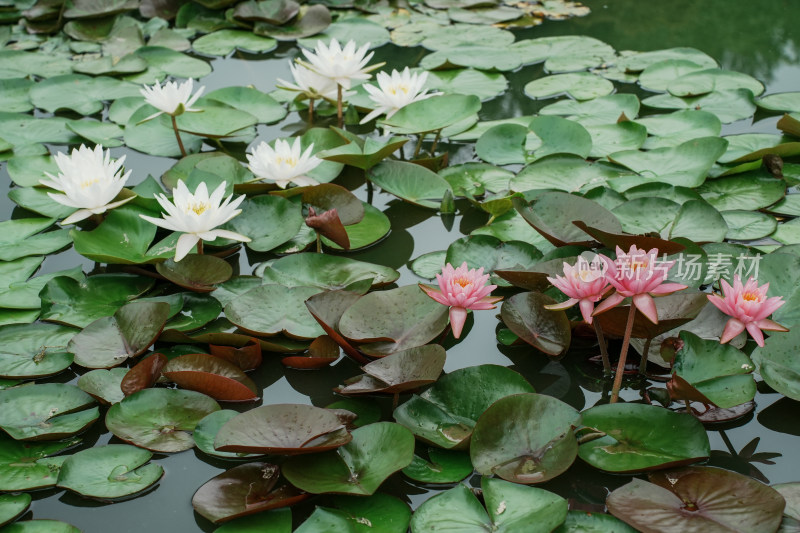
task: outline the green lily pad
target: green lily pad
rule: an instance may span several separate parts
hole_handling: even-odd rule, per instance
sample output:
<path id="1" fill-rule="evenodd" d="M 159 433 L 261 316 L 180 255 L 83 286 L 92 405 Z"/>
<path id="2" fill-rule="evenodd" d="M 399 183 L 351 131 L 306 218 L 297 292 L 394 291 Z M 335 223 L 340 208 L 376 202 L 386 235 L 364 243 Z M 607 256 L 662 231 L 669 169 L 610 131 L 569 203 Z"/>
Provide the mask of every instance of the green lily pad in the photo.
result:
<path id="1" fill-rule="evenodd" d="M 774 217 L 756 211 L 736 210 L 729 210 L 720 213 L 728 227 L 726 238 L 730 240 L 754 240 L 762 238 L 773 233 L 777 227 L 777 223 Z"/>
<path id="2" fill-rule="evenodd" d="M 153 388 L 141 390 L 129 396 L 109 409 L 105 418 L 106 427 L 121 440 L 152 451 L 170 453 L 183 451 L 195 446 L 191 434 L 198 422 L 211 412 L 217 411 L 221 408 L 216 401 L 206 395 L 192 391 Z"/>
<path id="3" fill-rule="evenodd" d="M 182 154 L 175 137 L 175 133 L 172 127 L 170 118 L 165 114 L 145 122 L 141 122 L 156 112 L 156 109 L 148 105 L 143 105 L 133 112 L 126 125 L 123 139 L 127 147 L 151 155 L 169 157 L 180 157 Z M 185 133 L 181 133 L 181 139 L 187 153 L 194 153 L 199 151 L 202 145 L 202 137 Z"/>
<path id="4" fill-rule="evenodd" d="M 75 209 L 58 203 L 51 199 L 47 194 L 47 190 L 43 188 L 29 187 L 20 187 L 9 190 L 8 198 L 21 207 L 47 217 L 63 219 L 73 213 Z"/>
<path id="5" fill-rule="evenodd" d="M 62 109 L 72 110 L 82 115 L 89 115 L 97 113 L 103 109 L 103 101 L 111 100 L 127 96 L 134 96 L 138 94 L 139 88 L 134 84 L 121 81 L 108 77 L 94 77 L 77 74 L 51 77 L 36 84 L 30 91 L 30 97 L 32 102 L 36 107 L 52 113 Z"/>
<path id="6" fill-rule="evenodd" d="M 620 58 L 617 65 L 629 72 L 641 72 L 651 65 L 658 62 L 668 60 L 686 60 L 702 66 L 705 68 L 713 68 L 717 66 L 717 62 L 711 57 L 703 52 L 694 48 L 684 47 L 678 47 L 666 49 L 633 53 Z"/>
<path id="7" fill-rule="evenodd" d="M 337 133 L 347 135 L 348 143 L 316 154 L 319 158 L 352 166 L 365 170 L 370 169 L 395 152 L 408 142 L 408 138 L 402 137 L 389 137 L 386 141 L 369 137 L 364 140 L 357 136 L 351 139 L 347 133 L 337 129 Z"/>
<path id="8" fill-rule="evenodd" d="M 458 482 L 473 473 L 474 469 L 468 454 L 460 451 L 445 450 L 436 448 L 428 448 L 427 453 L 429 460 L 415 454 L 412 463 L 402 471 L 404 475 L 416 481 L 424 483 L 451 483 Z"/>
<path id="9" fill-rule="evenodd" d="M 334 290 L 343 289 L 358 281 L 372 279 L 372 287 L 379 287 L 396 281 L 399 277 L 399 273 L 392 268 L 356 260 L 345 257 L 325 254 L 306 253 L 290 255 L 276 260 L 268 264 L 261 272 L 264 284 L 275 283 L 290 287 L 304 286 L 311 287 L 316 287 L 322 290 Z"/>
<path id="10" fill-rule="evenodd" d="M 201 328 L 217 318 L 222 310 L 222 306 L 218 300 L 211 296 L 202 294 L 192 293 L 184 293 L 179 295 L 183 301 L 183 305 L 177 313 L 169 319 L 165 326 L 165 330 L 184 332 L 192 332 Z"/>
<path id="11" fill-rule="evenodd" d="M 636 150 L 642 147 L 647 138 L 647 131 L 645 127 L 634 122 L 628 121 L 624 121 L 619 123 L 589 126 L 586 129 L 590 136 L 592 144 L 589 156 L 593 158 L 598 158 L 605 157 L 612 153 L 629 150 Z"/>
<path id="12" fill-rule="evenodd" d="M 524 93 L 531 98 L 538 99 L 543 99 L 565 94 L 577 100 L 589 100 L 609 95 L 614 89 L 613 83 L 594 74 L 584 72 L 576 73 L 557 74 L 543 77 L 527 83 L 524 87 Z"/>
<path id="13" fill-rule="evenodd" d="M 210 292 L 214 290 L 217 284 L 225 282 L 231 277 L 233 270 L 230 264 L 223 259 L 208 255 L 190 254 L 179 262 L 169 259 L 156 265 L 156 270 L 168 280 L 182 287 L 198 292 Z"/>
<path id="14" fill-rule="evenodd" d="M 672 370 L 689 383 L 719 408 L 730 408 L 751 401 L 756 394 L 756 386 L 751 374 L 755 370 L 755 366 L 746 355 L 731 345 L 722 345 L 714 340 L 705 340 L 688 331 L 682 331 L 679 336 L 684 345 L 676 352 Z"/>
<path id="15" fill-rule="evenodd" d="M 692 71 L 674 79 L 668 84 L 667 89 L 673 96 L 686 97 L 696 96 L 716 91 L 743 89 L 750 90 L 754 96 L 759 96 L 764 90 L 763 84 L 751 76 L 738 72 L 714 68 L 705 70 Z"/>
<path id="16" fill-rule="evenodd" d="M 640 404 L 617 404 L 599 405 L 583 412 L 583 425 L 601 432 L 605 436 L 582 444 L 578 451 L 580 457 L 594 467 L 608 472 L 621 473 L 631 473 L 684 465 L 704 460 L 711 454 L 707 435 L 701 423 L 693 416 L 683 413 L 677 413 L 655 406 Z"/>
<path id="17" fill-rule="evenodd" d="M 359 496 L 335 496 L 332 501 L 337 508 L 317 507 L 313 514 L 294 532 L 299 533 L 312 533 L 320 531 L 336 531 L 342 533 L 405 533 L 408 529 L 411 513 L 409 506 L 395 497 L 380 493 L 367 497 Z"/>
<path id="18" fill-rule="evenodd" d="M 535 292 L 526 292 L 512 296 L 504 301 L 501 308 L 501 318 L 507 327 L 523 340 L 538 349 L 552 356 L 560 355 L 569 347 L 571 339 L 571 327 L 565 312 L 545 309 L 545 305 L 556 304 L 555 300 L 543 294 Z"/>
<path id="19" fill-rule="evenodd" d="M 800 328 L 792 328 L 786 333 L 777 333 L 766 339 L 764 347 L 756 347 L 751 356 L 753 362 L 757 365 L 759 373 L 765 382 L 780 393 L 790 398 L 800 400 L 800 368 L 797 363 L 796 358 L 792 356 L 794 344 L 800 336 Z"/>
<path id="20" fill-rule="evenodd" d="M 250 290 L 228 303 L 224 309 L 227 318 L 242 329 L 253 334 L 270 336 L 283 333 L 297 339 L 313 339 L 325 333 L 309 313 L 304 304 L 305 300 L 322 291 L 316 287 L 300 286 L 290 287 L 269 284 L 260 286 Z"/>
<path id="21" fill-rule="evenodd" d="M 443 331 L 448 319 L 448 308 L 429 298 L 416 284 L 394 289 L 367 294 L 358 300 L 344 312 L 339 322 L 339 330 L 344 337 L 354 341 L 364 343 L 358 348 L 363 352 L 376 356 L 384 356 L 403 350 L 426 344 Z"/>
<path id="22" fill-rule="evenodd" d="M 79 142 L 79 138 L 67 127 L 70 121 L 63 118 L 47 118 L 33 117 L 27 114 L 0 112 L 0 125 L 3 129 L 3 135 L 2 139 L 16 147 L 22 147 L 37 143 L 72 143 Z M 37 149 L 37 153 L 27 155 L 43 155 Z"/>
<path id="23" fill-rule="evenodd" d="M 757 105 L 762 108 L 772 111 L 779 111 L 791 113 L 796 113 L 800 112 L 800 92 L 785 92 L 781 93 L 777 93 L 764 96 L 757 101 Z"/>
<path id="24" fill-rule="evenodd" d="M 125 396 L 121 388 L 121 383 L 128 372 L 128 368 L 115 368 L 108 370 L 100 369 L 93 370 L 84 374 L 78 379 L 77 386 L 82 390 L 104 404 L 112 404 L 117 403 L 122 400 Z"/>
<path id="25" fill-rule="evenodd" d="M 460 484 L 454 488 L 436 495 L 422 504 L 413 515 L 411 529 L 413 533 L 431 533 L 456 524 L 460 533 L 481 533 L 485 531 L 493 531 L 507 533 L 523 530 L 530 533 L 549 533 L 564 521 L 567 514 L 567 501 L 558 495 L 539 488 L 522 486 L 501 480 L 484 477 L 481 481 L 481 486 L 486 505 L 485 509 L 473 492 L 465 484 Z"/>
<path id="26" fill-rule="evenodd" d="M 68 456 L 61 456 L 49 457 L 80 443 L 79 439 L 51 442 L 22 442 L 0 435 L 0 490 L 10 492 L 40 489 L 55 486 L 61 465 Z"/>
<path id="27" fill-rule="evenodd" d="M 0 526 L 8 524 L 21 516 L 30 507 L 31 497 L 29 494 L 23 493 L 21 494 L 6 494 L 0 495 Z"/>
<path id="28" fill-rule="evenodd" d="M 485 72 L 473 69 L 449 69 L 451 70 L 434 71 L 430 72 L 426 83 L 426 87 L 450 94 L 462 94 L 475 95 L 483 101 L 491 99 L 504 93 L 508 86 L 508 80 L 500 73 Z"/>
<path id="29" fill-rule="evenodd" d="M 102 317 L 89 324 L 69 341 L 68 350 L 75 355 L 75 363 L 88 368 L 109 368 L 120 365 L 128 359 L 143 354 L 159 336 L 169 315 L 169 304 L 162 302 L 131 302 L 121 307 L 110 317 Z"/>
<path id="30" fill-rule="evenodd" d="M 298 39 L 297 44 L 302 47 L 313 50 L 319 40 L 327 45 L 335 38 L 342 44 L 354 39 L 357 48 L 369 43 L 371 48 L 377 48 L 390 41 L 389 31 L 377 23 L 361 18 L 350 18 L 348 19 L 340 19 L 326 28 L 323 32 L 310 37 Z"/>
<path id="31" fill-rule="evenodd" d="M 681 206 L 669 231 L 669 239 L 686 238 L 696 242 L 722 242 L 725 238 L 729 229 L 722 215 L 705 200 L 689 200 Z"/>
<path id="32" fill-rule="evenodd" d="M 476 236 L 463 237 L 453 242 L 448 248 L 444 263 L 459 265 L 465 261 L 470 268 L 484 268 L 484 272 L 493 274 L 490 278 L 491 283 L 503 286 L 510 285 L 505 281 L 492 273 L 496 270 L 501 270 L 511 268 L 516 266 L 529 267 L 541 259 L 542 255 L 537 249 L 528 243 L 515 241 L 503 242 L 491 235 L 474 235 Z"/>
<path id="33" fill-rule="evenodd" d="M 112 444 L 86 449 L 71 455 L 62 465 L 58 480 L 58 487 L 71 490 L 85 497 L 100 499 L 117 499 L 129 497 L 147 489 L 158 481 L 163 474 L 163 468 L 155 463 L 146 464 L 152 456 L 151 452 L 132 446 L 121 444 Z"/>
<path id="34" fill-rule="evenodd" d="M 398 424 L 387 422 L 379 422 L 356 429 L 352 433 L 352 441 L 335 450 L 302 457 L 292 457 L 283 463 L 283 475 L 294 485 L 304 491 L 318 494 L 331 492 L 341 494 L 372 495 L 389 475 L 410 465 L 413 458 L 414 438 L 410 431 Z"/>
<path id="35" fill-rule="evenodd" d="M 419 65 L 427 70 L 450 69 L 460 67 L 467 67 L 482 70 L 488 70 L 511 71 L 516 69 L 523 63 L 520 55 L 512 51 L 507 47 L 499 47 L 497 43 L 479 44 L 472 42 L 464 44 L 453 42 L 443 46 L 438 50 L 422 58 Z M 475 31 L 471 28 L 464 33 Z"/>
<path id="36" fill-rule="evenodd" d="M 318 34 L 326 29 L 331 23 L 331 14 L 327 7 L 323 5 L 303 5 L 295 18 L 285 24 L 278 26 L 259 21 L 255 23 L 254 30 L 255 34 L 265 36 L 271 37 L 279 41 L 292 41 L 309 36 Z"/>
<path id="37" fill-rule="evenodd" d="M 415 395 L 408 401 L 400 405 L 394 412 L 395 420 L 412 431 L 416 437 L 423 441 L 445 449 L 464 449 L 468 447 L 475 423 L 488 407 L 501 398 L 516 394 L 533 392 L 533 388 L 522 376 L 507 368 L 495 365 L 481 365 L 457 370 L 439 379 L 434 385 L 419 396 Z"/>
<path id="38" fill-rule="evenodd" d="M 249 463 L 232 468 L 211 479 L 199 488 L 192 497 L 192 505 L 198 514 L 215 523 L 219 523 L 272 509 L 289 506 L 306 498 L 304 494 L 280 479 L 280 470 L 278 466 L 266 463 Z M 287 519 L 291 524 L 291 515 Z M 285 518 L 280 522 L 286 522 Z M 262 525 L 264 519 L 262 514 Z"/>
<path id="39" fill-rule="evenodd" d="M 213 447 L 218 451 L 248 453 L 263 453 L 289 455 L 311 454 L 336 448 L 350 442 L 352 437 L 334 411 L 303 404 L 277 404 L 262 406 L 242 413 L 228 421 L 217 433 Z"/>
<path id="40" fill-rule="evenodd" d="M 496 165 L 520 164 L 525 163 L 530 159 L 525 144 L 530 131 L 526 125 L 507 123 L 494 126 L 481 135 L 475 146 L 476 154 L 483 160 Z"/>
<path id="41" fill-rule="evenodd" d="M 282 120 L 287 114 L 286 108 L 268 95 L 251 87 L 228 87 L 209 92 L 204 99 L 222 103 L 256 117 L 259 123 L 271 124 Z M 208 36 L 204 36 L 194 42 L 195 47 L 199 40 Z M 248 33 L 252 37 L 259 39 L 264 39 Z"/>
<path id="42" fill-rule="evenodd" d="M 508 481 L 525 484 L 544 482 L 564 472 L 573 463 L 578 451 L 578 445 L 573 430 L 580 420 L 581 414 L 570 406 L 553 397 L 531 393 L 506 396 L 493 403 L 476 422 L 470 447 L 470 454 L 472 462 L 478 472 L 485 475 L 494 474 Z"/>
<path id="43" fill-rule="evenodd" d="M 728 135 L 724 137 L 729 141 L 727 152 L 717 161 L 723 163 L 727 163 L 735 161 L 760 159 L 760 157 L 755 157 L 760 151 L 765 149 L 769 152 L 778 151 L 777 147 L 781 144 L 783 137 L 779 135 L 760 133 L 754 133 L 750 134 L 746 134 Z"/>
<path id="44" fill-rule="evenodd" d="M 670 84 L 675 81 L 683 75 L 699 71 L 706 70 L 702 65 L 686 59 L 666 59 L 649 65 L 643 70 L 639 76 L 639 83 L 641 87 L 652 92 L 663 92 L 667 91 Z M 678 88 L 684 88 L 684 85 L 676 86 Z M 676 94 L 676 96 L 685 96 L 685 94 Z"/>
<path id="45" fill-rule="evenodd" d="M 440 345 L 430 344 L 397 352 L 375 361 L 369 363 L 362 367 L 365 374 L 345 380 L 345 384 L 335 389 L 338 394 L 346 395 L 369 394 L 378 392 L 396 394 L 417 388 L 435 382 L 441 373 L 445 362 L 445 351 Z"/>
<path id="46" fill-rule="evenodd" d="M 759 170 L 737 175 L 707 181 L 698 191 L 708 203 L 720 211 L 725 211 L 737 209 L 744 210 L 756 210 L 773 204 L 784 196 L 786 189 L 785 181 L 771 177 L 766 171 Z"/>
<path id="47" fill-rule="evenodd" d="M 248 31 L 226 29 L 223 29 L 207 34 L 195 40 L 192 44 L 192 48 L 199 53 L 204 54 L 218 56 L 225 56 L 237 49 L 247 52 L 254 53 L 263 53 L 271 51 L 277 47 L 277 42 L 273 39 L 256 35 Z"/>
<path id="48" fill-rule="evenodd" d="M 67 523 L 55 520 L 43 519 L 36 519 L 17 522 L 6 526 L 4 533 L 81 533 L 81 530 Z"/>
<path id="49" fill-rule="evenodd" d="M 660 233 L 671 225 L 681 207 L 677 202 L 658 196 L 646 196 L 633 199 L 616 206 L 612 211 L 621 222 L 623 231 L 627 233 L 637 234 L 651 232 Z"/>
<path id="50" fill-rule="evenodd" d="M 365 202 L 363 202 L 364 216 L 360 222 L 344 227 L 348 237 L 350 245 L 349 251 L 353 251 L 368 247 L 384 238 L 391 231 L 391 223 L 388 217 L 380 210 Z M 322 237 L 322 242 L 327 246 L 336 250 L 341 250 L 343 248 L 326 237 Z"/>
<path id="51" fill-rule="evenodd" d="M 155 79 L 159 80 L 168 75 L 178 77 L 199 79 L 211 73 L 211 67 L 207 62 L 161 46 L 144 46 L 135 50 L 135 54 L 145 60 L 148 64 L 148 69 L 144 73 L 130 77 L 131 81 L 139 83 L 151 83 Z"/>
<path id="52" fill-rule="evenodd" d="M 586 101 L 562 100 L 546 106 L 539 111 L 540 115 L 561 115 L 586 127 L 591 126 L 616 124 L 623 115 L 629 120 L 635 119 L 639 111 L 639 101 L 634 94 L 613 94 Z"/>
<path id="53" fill-rule="evenodd" d="M 478 112 L 481 107 L 480 100 L 477 96 L 469 95 L 452 94 L 436 96 L 412 103 L 402 108 L 390 118 L 385 119 L 377 124 L 399 134 L 409 134 L 433 132 L 455 124 Z"/>
<path id="54" fill-rule="evenodd" d="M 193 438 L 198 449 L 211 456 L 225 459 L 229 458 L 238 459 L 249 457 L 251 455 L 244 453 L 224 452 L 214 449 L 214 442 L 219 431 L 226 423 L 239 414 L 239 412 L 228 409 L 226 409 L 210 413 L 199 422 L 193 432 Z"/>
<path id="55" fill-rule="evenodd" d="M 0 390 L 0 427 L 13 438 L 19 440 L 55 440 L 71 436 L 87 428 L 96 421 L 99 415 L 94 399 L 73 385 L 49 383 Z"/>
<path id="56" fill-rule="evenodd" d="M 34 81 L 24 78 L 12 78 L 10 79 L 4 79 L 0 80 L 0 94 L 7 105 L 3 105 L 6 112 L 24 113 L 29 111 L 34 107 L 30 100 L 29 92 L 34 85 Z"/>
<path id="57" fill-rule="evenodd" d="M 650 532 L 676 533 L 694 530 L 711 530 L 762 533 L 776 530 L 780 523 L 785 502 L 782 496 L 774 489 L 749 477 L 719 468 L 703 467 L 688 467 L 683 469 L 666 472 L 655 472 L 650 474 L 650 483 L 636 478 L 609 494 L 606 504 L 613 515 L 641 531 Z"/>
<path id="58" fill-rule="evenodd" d="M 64 229 L 39 233 L 52 225 L 54 219 L 31 218 L 27 219 L 8 220 L 0 223 L 0 250 L 0 261 L 12 261 L 19 258 L 35 255 L 46 255 L 68 246 L 71 242 L 68 230 Z"/>
<path id="59" fill-rule="evenodd" d="M 7 378 L 33 378 L 44 377 L 56 374 L 64 370 L 72 363 L 73 357 L 67 350 L 67 343 L 78 332 L 73 328 L 52 324 L 29 324 L 9 325 L 0 327 L 0 376 Z"/>
<path id="60" fill-rule="evenodd" d="M 602 185 L 620 175 L 620 170 L 606 163 L 598 162 L 592 163 L 577 156 L 565 155 L 557 155 L 540 159 L 522 169 L 510 182 L 509 188 L 514 191 L 525 191 L 533 189 L 554 189 L 568 192 L 577 191 L 585 187 L 591 188 Z"/>
<path id="61" fill-rule="evenodd" d="M 612 515 L 594 512 L 589 512 L 572 510 L 567 513 L 566 521 L 559 527 L 554 530 L 554 533 L 637 533 L 637 531 Z"/>
<path id="62" fill-rule="evenodd" d="M 740 89 L 715 91 L 701 96 L 682 98 L 667 94 L 651 96 L 642 100 L 643 105 L 663 109 L 690 109 L 709 112 L 717 116 L 721 122 L 725 124 L 748 118 L 753 115 L 756 110 L 753 94 L 749 89 Z"/>
<path id="63" fill-rule="evenodd" d="M 643 146 L 644 149 L 650 149 L 674 147 L 690 140 L 705 137 L 718 137 L 722 129 L 720 119 L 712 113 L 690 109 L 666 114 L 653 115 L 637 119 L 636 123 L 646 127 L 649 135 Z"/>

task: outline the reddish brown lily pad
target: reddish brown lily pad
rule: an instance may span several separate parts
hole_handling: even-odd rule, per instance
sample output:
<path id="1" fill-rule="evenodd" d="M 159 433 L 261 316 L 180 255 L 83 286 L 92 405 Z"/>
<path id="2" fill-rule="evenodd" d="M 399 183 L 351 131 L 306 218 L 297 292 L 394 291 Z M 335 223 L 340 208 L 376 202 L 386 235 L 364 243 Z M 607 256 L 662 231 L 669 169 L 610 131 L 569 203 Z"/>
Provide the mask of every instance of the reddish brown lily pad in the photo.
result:
<path id="1" fill-rule="evenodd" d="M 401 351 L 372 362 L 363 367 L 365 374 L 345 381 L 345 385 L 335 389 L 338 394 L 353 395 L 379 392 L 395 394 L 418 388 L 426 384 L 435 382 L 441 373 L 445 362 L 445 351 L 440 345 L 432 344 Z"/>
<path id="2" fill-rule="evenodd" d="M 192 505 L 197 513 L 215 523 L 221 523 L 232 519 L 282 507 L 290 506 L 310 496 L 284 481 L 280 482 L 280 470 L 278 466 L 267 463 L 250 463 L 237 466 L 209 480 L 196 491 L 192 499 Z"/>
<path id="3" fill-rule="evenodd" d="M 162 372 L 166 378 L 176 383 L 182 388 L 203 393 L 219 401 L 237 402 L 242 401 L 253 401 L 258 399 L 258 390 L 255 384 L 244 373 L 237 365 L 225 360 L 208 354 L 188 354 L 173 359 L 167 363 Z"/>
<path id="4" fill-rule="evenodd" d="M 344 351 L 348 355 L 358 362 L 363 363 L 369 362 L 339 331 L 339 322 L 344 312 L 358 300 L 364 293 L 341 290 L 322 292 L 313 296 L 305 302 L 307 308 L 323 329 Z"/>
<path id="5" fill-rule="evenodd" d="M 210 344 L 209 347 L 211 354 L 235 364 L 244 371 L 253 370 L 261 365 L 262 361 L 262 346 L 258 339 L 254 338 L 250 338 L 243 346 L 235 345 L 231 346 Z"/>
<path id="6" fill-rule="evenodd" d="M 160 353 L 154 353 L 153 355 L 146 358 L 130 369 L 121 382 L 120 387 L 125 396 L 128 396 L 143 389 L 153 387 L 161 375 L 161 371 L 167 363 L 167 357 Z"/>
<path id="7" fill-rule="evenodd" d="M 310 346 L 307 354 L 295 356 L 286 357 L 281 360 L 282 364 L 290 368 L 301 369 L 314 369 L 323 368 L 330 365 L 338 359 L 340 355 L 340 348 L 336 341 L 328 335 L 322 335 L 313 341 Z"/>
<path id="8" fill-rule="evenodd" d="M 654 298 L 659 321 L 656 325 L 648 319 L 637 309 L 635 315 L 632 337 L 637 338 L 654 338 L 661 334 L 687 323 L 696 317 L 707 303 L 707 294 L 700 292 L 688 292 L 684 291 Z M 623 337 L 630 306 L 617 306 L 597 315 L 594 319 L 598 321 L 604 333 L 612 336 Z"/>

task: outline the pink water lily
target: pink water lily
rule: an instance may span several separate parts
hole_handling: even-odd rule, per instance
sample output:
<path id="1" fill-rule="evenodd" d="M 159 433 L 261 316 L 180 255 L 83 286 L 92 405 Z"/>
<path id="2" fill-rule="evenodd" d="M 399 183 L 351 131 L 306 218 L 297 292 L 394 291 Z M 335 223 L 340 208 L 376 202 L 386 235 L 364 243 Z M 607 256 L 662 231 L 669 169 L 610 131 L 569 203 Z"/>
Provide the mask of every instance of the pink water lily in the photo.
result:
<path id="1" fill-rule="evenodd" d="M 665 295 L 687 288 L 686 285 L 664 282 L 670 268 L 674 265 L 674 261 L 657 261 L 658 249 L 654 248 L 648 251 L 632 245 L 627 254 L 617 246 L 616 251 L 617 259 L 613 261 L 605 256 L 601 256 L 607 266 L 606 278 L 616 291 L 599 305 L 592 314 L 596 315 L 618 305 L 627 297 L 632 298 L 633 305 L 653 323 L 658 323 L 657 311 L 653 297 Z"/>
<path id="2" fill-rule="evenodd" d="M 455 338 L 459 338 L 467 317 L 467 310 L 482 310 L 495 309 L 495 304 L 503 297 L 493 297 L 489 294 L 495 289 L 497 285 L 487 285 L 489 278 L 489 274 L 483 274 L 483 268 L 477 269 L 467 269 L 467 263 L 463 262 L 461 266 L 454 269 L 450 262 L 444 267 L 441 274 L 436 274 L 439 289 L 422 284 L 419 285 L 425 293 L 437 302 L 450 307 L 449 316 L 453 334 Z"/>
<path id="3" fill-rule="evenodd" d="M 607 266 L 598 255 L 590 262 L 581 256 L 573 267 L 564 261 L 563 266 L 564 276 L 547 277 L 548 281 L 570 298 L 564 302 L 545 306 L 545 308 L 553 310 L 561 310 L 566 309 L 578 303 L 583 318 L 588 324 L 592 324 L 592 314 L 594 310 L 594 304 L 600 300 L 610 289 L 605 273 Z"/>
<path id="4" fill-rule="evenodd" d="M 746 329 L 759 346 L 764 346 L 764 338 L 762 330 L 775 331 L 789 331 L 784 326 L 766 318 L 785 303 L 780 296 L 767 298 L 769 282 L 759 287 L 756 278 L 750 277 L 744 286 L 739 276 L 735 274 L 733 287 L 724 280 L 720 280 L 723 296 L 714 294 L 708 295 L 709 301 L 724 313 L 732 317 L 728 321 L 723 332 L 720 343 L 727 343 Z"/>

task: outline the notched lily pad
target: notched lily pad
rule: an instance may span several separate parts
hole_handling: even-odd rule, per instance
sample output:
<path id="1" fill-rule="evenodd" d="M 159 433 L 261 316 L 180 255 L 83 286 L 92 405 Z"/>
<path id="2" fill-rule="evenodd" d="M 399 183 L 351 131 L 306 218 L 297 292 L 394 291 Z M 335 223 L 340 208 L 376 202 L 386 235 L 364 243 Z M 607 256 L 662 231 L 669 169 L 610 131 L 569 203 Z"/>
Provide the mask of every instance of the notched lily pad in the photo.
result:
<path id="1" fill-rule="evenodd" d="M 435 382 L 442 370 L 445 362 L 445 351 L 440 345 L 430 344 L 393 353 L 386 357 L 370 363 L 363 367 L 365 374 L 346 380 L 344 385 L 335 389 L 337 393 L 345 395 L 353 395 L 379 392 L 395 394 L 418 388 L 426 384 Z"/>

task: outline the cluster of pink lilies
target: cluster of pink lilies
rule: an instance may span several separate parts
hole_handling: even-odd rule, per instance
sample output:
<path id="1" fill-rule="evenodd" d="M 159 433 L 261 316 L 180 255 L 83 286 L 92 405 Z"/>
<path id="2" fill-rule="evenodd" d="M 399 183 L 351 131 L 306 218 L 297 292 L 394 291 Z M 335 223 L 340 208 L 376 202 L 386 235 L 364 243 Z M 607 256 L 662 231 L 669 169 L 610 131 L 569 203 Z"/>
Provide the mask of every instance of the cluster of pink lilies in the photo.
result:
<path id="1" fill-rule="evenodd" d="M 687 288 L 684 284 L 666 282 L 667 275 L 675 261 L 658 261 L 658 249 L 644 250 L 632 245 L 627 253 L 617 246 L 615 260 L 597 253 L 591 262 L 580 256 L 575 266 L 565 263 L 563 269 L 564 275 L 546 278 L 569 298 L 563 302 L 546 307 L 550 309 L 566 309 L 578 303 L 583 319 L 592 325 L 594 316 L 619 305 L 628 297 L 632 300 L 611 397 L 612 403 L 617 401 L 636 309 L 653 323 L 658 323 L 658 313 L 653 297 L 666 295 Z M 721 279 L 722 295 L 708 294 L 709 301 L 730 317 L 722 333 L 720 343 L 727 343 L 746 329 L 760 347 L 765 345 L 763 331 L 788 331 L 783 326 L 766 318 L 785 303 L 780 296 L 767 298 L 768 282 L 759 287 L 757 280 L 751 277 L 744 285 L 737 274 L 732 285 Z M 467 311 L 493 309 L 501 297 L 490 296 L 496 285 L 488 285 L 489 275 L 483 273 L 483 269 L 468 269 L 466 262 L 456 269 L 449 262 L 437 277 L 439 289 L 420 284 L 425 293 L 438 302 L 450 307 L 450 322 L 454 336 L 459 338 L 467 317 Z"/>

